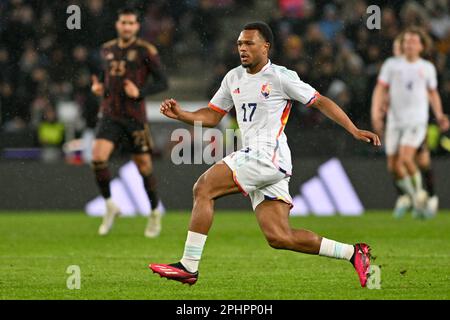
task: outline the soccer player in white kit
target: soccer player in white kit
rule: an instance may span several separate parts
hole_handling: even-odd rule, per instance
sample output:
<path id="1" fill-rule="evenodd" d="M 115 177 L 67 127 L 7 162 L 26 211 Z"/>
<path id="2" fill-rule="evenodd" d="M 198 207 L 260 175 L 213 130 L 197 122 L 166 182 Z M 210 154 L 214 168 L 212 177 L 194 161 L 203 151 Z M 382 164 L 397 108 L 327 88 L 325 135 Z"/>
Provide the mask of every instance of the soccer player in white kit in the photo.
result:
<path id="1" fill-rule="evenodd" d="M 381 69 L 372 99 L 372 119 L 375 131 L 380 135 L 383 125 L 382 118 L 384 106 L 387 100 L 389 105 L 387 113 L 385 136 L 385 146 L 388 159 L 388 170 L 393 173 L 398 187 L 412 199 L 414 209 L 413 213 L 416 218 L 422 216 L 426 213 L 427 193 L 423 190 L 421 174 L 416 164 L 416 156 L 419 148 L 425 140 L 428 123 L 429 101 L 437 121 L 442 131 L 448 130 L 449 122 L 447 116 L 443 114 L 441 100 L 437 88 L 437 80 L 436 69 L 432 63 L 421 58 L 421 54 L 424 50 L 428 40 L 422 30 L 417 28 L 409 28 L 403 32 L 400 38 L 400 54 L 386 60 Z M 398 201 L 393 215 L 400 218 L 406 211 L 404 205 Z M 398 200 L 405 200 L 401 196 Z"/>
<path id="2" fill-rule="evenodd" d="M 163 277 L 193 285 L 198 279 L 198 266 L 206 239 L 212 223 L 215 199 L 226 195 L 240 192 L 249 196 L 260 227 L 271 247 L 347 260 L 351 262 L 358 274 L 362 287 L 366 285 L 370 263 L 369 245 L 362 243 L 353 245 L 341 243 L 322 237 L 308 230 L 290 228 L 289 213 L 292 206 L 292 201 L 289 191 L 289 180 L 292 173 L 291 157 L 284 129 L 291 107 L 291 101 L 296 100 L 310 107 L 315 107 L 342 126 L 357 139 L 377 146 L 381 145 L 378 136 L 371 132 L 358 129 L 341 109 L 333 102 L 299 79 L 297 73 L 272 63 L 268 56 L 274 38 L 270 29 L 264 22 L 254 22 L 246 25 L 238 38 L 237 43 L 242 65 L 229 71 L 223 80 L 221 86 L 210 102 L 208 107 L 192 112 L 184 111 L 174 99 L 164 100 L 161 105 L 161 112 L 168 117 L 192 124 L 196 121 L 201 121 L 203 125 L 210 127 L 216 126 L 224 116 L 234 107 L 242 136 L 243 148 L 229 155 L 206 171 L 195 184 L 193 189 L 194 201 L 191 219 L 183 256 L 180 262 L 172 264 L 150 264 L 151 270 Z"/>

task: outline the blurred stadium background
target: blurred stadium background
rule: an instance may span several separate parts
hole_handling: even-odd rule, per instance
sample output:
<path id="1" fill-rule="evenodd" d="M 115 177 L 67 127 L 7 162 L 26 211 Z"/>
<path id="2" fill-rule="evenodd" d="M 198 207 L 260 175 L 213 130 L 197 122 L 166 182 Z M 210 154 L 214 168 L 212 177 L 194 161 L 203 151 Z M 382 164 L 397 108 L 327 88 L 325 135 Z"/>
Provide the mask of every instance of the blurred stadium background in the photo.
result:
<path id="1" fill-rule="evenodd" d="M 157 46 L 170 79 L 169 91 L 148 98 L 149 121 L 156 145 L 155 164 L 162 200 L 168 209 L 191 209 L 191 186 L 208 165 L 174 165 L 170 159 L 171 150 L 176 142 L 170 141 L 171 131 L 183 125 L 161 118 L 158 111 L 159 102 L 166 97 L 173 97 L 185 104 L 201 107 L 206 104 L 229 69 L 239 64 L 234 43 L 242 26 L 253 19 L 267 21 L 273 29 L 277 41 L 270 60 L 297 71 L 302 79 L 339 103 L 360 127 L 370 128 L 370 100 L 380 66 L 390 54 L 393 40 L 405 26 L 418 25 L 426 29 L 435 41 L 429 57 L 437 66 L 440 90 L 446 114 L 450 113 L 450 27 L 449 2 L 444 0 L 407 1 L 321 0 L 314 1 L 300 0 L 259 1 L 253 0 L 176 0 L 128 1 L 94 0 L 84 1 L 0 0 L 0 210 L 49 210 L 84 209 L 85 205 L 98 194 L 90 168 L 85 162 L 89 159 L 88 147 L 93 135 L 99 102 L 90 92 L 90 74 L 98 59 L 98 47 L 115 36 L 114 22 L 116 10 L 126 4 L 135 5 L 142 12 L 141 37 Z M 396 195 L 390 178 L 386 171 L 384 152 L 355 142 L 342 130 L 315 111 L 299 106 L 293 109 L 286 131 L 294 160 L 294 175 L 291 181 L 291 195 L 299 194 L 302 185 L 317 175 L 320 165 L 335 157 L 340 160 L 364 207 L 372 209 L 392 208 Z M 443 207 L 450 208 L 449 138 L 439 133 L 431 120 L 428 141 L 433 157 L 437 191 Z M 366 9 L 371 3 L 381 6 L 381 30 L 368 30 Z M 66 29 L 67 7 L 72 4 L 81 6 L 81 30 Z M 251 209 L 247 199 L 237 194 L 233 201 L 219 201 L 219 208 Z M 118 149 L 113 162 L 117 171 L 126 160 Z M 223 123 L 222 129 L 235 126 L 232 117 Z"/>

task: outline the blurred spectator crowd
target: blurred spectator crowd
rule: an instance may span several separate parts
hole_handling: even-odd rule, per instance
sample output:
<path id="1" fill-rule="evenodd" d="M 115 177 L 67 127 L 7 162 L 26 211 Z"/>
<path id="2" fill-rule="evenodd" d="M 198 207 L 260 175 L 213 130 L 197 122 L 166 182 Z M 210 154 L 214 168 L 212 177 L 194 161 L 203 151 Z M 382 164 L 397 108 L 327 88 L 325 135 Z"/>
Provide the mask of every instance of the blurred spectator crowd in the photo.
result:
<path id="1" fill-rule="evenodd" d="M 209 86 L 206 99 L 216 90 L 224 74 L 239 63 L 234 41 L 230 42 L 230 50 L 218 50 L 217 39 L 226 35 L 220 24 L 230 14 L 235 13 L 245 17 L 246 10 L 255 10 L 260 1 L 228 0 L 171 0 L 139 1 L 87 0 L 83 1 L 17 0 L 0 0 L 0 126 L 5 131 L 14 131 L 59 121 L 54 108 L 59 101 L 75 101 L 80 107 L 85 120 L 84 126 L 93 128 L 99 103 L 90 93 L 90 74 L 97 57 L 99 44 L 115 37 L 114 23 L 117 9 L 127 4 L 139 8 L 142 13 L 141 37 L 156 44 L 160 51 L 163 61 L 169 69 L 186 57 L 175 56 L 183 46 L 190 46 L 183 39 L 187 33 L 196 34 L 202 44 L 199 54 L 192 54 L 188 59 L 202 59 L 207 55 L 217 57 L 214 63 L 215 78 Z M 272 51 L 271 61 L 297 71 L 301 79 L 317 88 L 319 92 L 336 100 L 357 122 L 369 124 L 370 99 L 379 69 L 383 61 L 392 54 L 392 41 L 405 26 L 418 25 L 426 29 L 434 40 L 434 47 L 427 57 L 436 64 L 439 76 L 439 86 L 447 113 L 450 105 L 450 22 L 448 0 L 404 1 L 376 1 L 381 8 L 381 30 L 369 30 L 366 25 L 368 15 L 366 11 L 371 2 L 363 0 L 273 0 L 273 11 L 262 13 L 261 20 L 267 21 L 273 29 L 276 42 Z M 82 13 L 82 30 L 73 31 L 66 29 L 67 7 L 72 4 L 80 5 Z M 323 116 L 300 107 L 293 117 L 300 116 L 302 125 L 316 125 L 323 121 Z"/>
<path id="2" fill-rule="evenodd" d="M 17 131 L 31 126 L 37 128 L 41 122 L 56 122 L 55 107 L 59 101 L 75 101 L 80 107 L 87 127 L 94 127 L 99 103 L 90 93 L 91 72 L 98 60 L 98 50 L 100 45 L 116 36 L 114 25 L 117 10 L 125 6 L 136 7 L 141 13 L 141 37 L 157 45 L 164 62 L 170 67 L 174 52 L 172 48 L 182 41 L 182 35 L 188 32 L 196 33 L 200 41 L 205 43 L 204 50 L 218 33 L 216 20 L 218 12 L 229 9 L 235 9 L 240 2 L 245 7 L 253 1 L 225 0 L 202 0 L 198 1 L 180 0 L 157 0 L 153 1 L 137 0 L 124 1 L 112 0 L 61 0 L 57 1 L 43 0 L 0 0 L 0 127 L 5 131 Z M 66 11 L 68 6 L 76 4 L 81 8 L 81 30 L 69 30 L 66 26 L 66 21 L 69 15 Z M 180 23 L 189 28 L 180 28 Z"/>

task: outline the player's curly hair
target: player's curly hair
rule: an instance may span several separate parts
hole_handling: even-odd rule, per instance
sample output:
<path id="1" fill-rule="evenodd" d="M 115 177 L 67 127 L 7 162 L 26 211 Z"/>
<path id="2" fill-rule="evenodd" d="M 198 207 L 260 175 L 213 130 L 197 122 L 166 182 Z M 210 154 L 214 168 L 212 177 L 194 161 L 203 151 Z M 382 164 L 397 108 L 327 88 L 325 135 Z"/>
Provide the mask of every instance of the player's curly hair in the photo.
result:
<path id="1" fill-rule="evenodd" d="M 400 45 L 404 44 L 403 43 L 405 34 L 409 33 L 411 34 L 415 34 L 419 36 L 423 47 L 423 52 L 422 50 L 421 55 L 424 57 L 430 56 L 433 45 L 433 43 L 431 38 L 422 28 L 415 26 L 411 26 L 402 31 L 396 38 L 395 41 L 400 41 Z"/>
<path id="2" fill-rule="evenodd" d="M 270 44 L 270 48 L 272 48 L 274 43 L 274 38 L 273 33 L 269 25 L 264 22 L 260 21 L 255 21 L 257 22 L 246 23 L 248 24 L 244 25 L 243 30 L 258 30 L 259 34 L 264 38 L 264 40 Z"/>

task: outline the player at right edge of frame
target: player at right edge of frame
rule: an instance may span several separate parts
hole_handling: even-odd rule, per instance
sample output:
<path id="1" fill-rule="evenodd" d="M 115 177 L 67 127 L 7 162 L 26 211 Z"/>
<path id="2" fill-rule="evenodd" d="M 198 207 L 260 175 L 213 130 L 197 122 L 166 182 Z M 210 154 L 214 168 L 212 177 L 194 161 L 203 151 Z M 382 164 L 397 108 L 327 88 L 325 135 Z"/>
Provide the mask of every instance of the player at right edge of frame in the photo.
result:
<path id="1" fill-rule="evenodd" d="M 430 206 L 428 196 L 422 182 L 422 175 L 416 163 L 416 159 L 421 146 L 425 143 L 429 114 L 429 102 L 441 131 L 447 131 L 449 127 L 448 117 L 443 112 L 442 103 L 437 87 L 437 76 L 435 66 L 420 56 L 428 49 L 430 41 L 422 29 L 415 27 L 409 27 L 398 37 L 399 45 L 395 56 L 387 59 L 382 66 L 373 94 L 371 111 L 373 128 L 378 135 L 384 134 L 388 170 L 393 176 L 396 186 L 402 191 L 402 195 L 398 198 L 394 211 L 394 217 L 401 218 L 412 203 L 413 216 L 417 218 L 430 217 L 436 214 L 437 204 Z M 383 117 L 386 112 L 386 127 L 384 130 Z"/>

